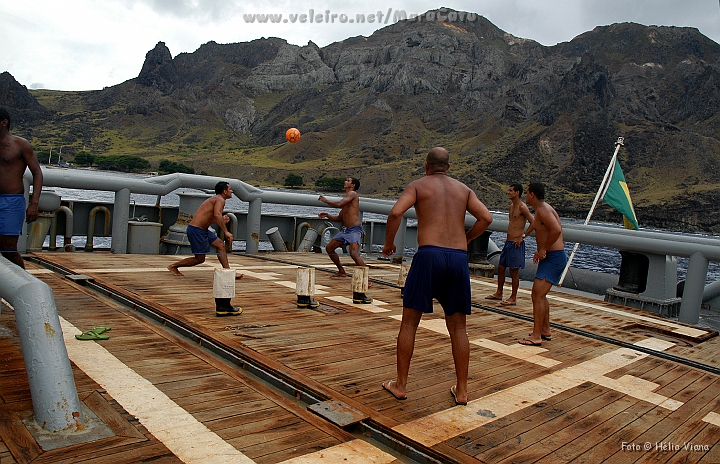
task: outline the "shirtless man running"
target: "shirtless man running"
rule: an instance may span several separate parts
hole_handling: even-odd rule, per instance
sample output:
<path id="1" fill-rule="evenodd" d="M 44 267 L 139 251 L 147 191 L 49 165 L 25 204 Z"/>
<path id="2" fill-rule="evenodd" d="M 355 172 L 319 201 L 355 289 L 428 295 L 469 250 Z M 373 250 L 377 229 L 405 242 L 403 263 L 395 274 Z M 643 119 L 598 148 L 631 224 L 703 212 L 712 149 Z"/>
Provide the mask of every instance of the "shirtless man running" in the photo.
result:
<path id="1" fill-rule="evenodd" d="M 414 205 L 418 223 L 417 230 L 418 250 L 414 257 L 405 285 L 402 320 L 397 342 L 397 378 L 383 383 L 382 387 L 399 400 L 406 400 L 407 380 L 418 326 L 423 314 L 433 312 L 433 298 L 437 299 L 445 312 L 445 321 L 450 337 L 456 373 L 456 383 L 450 390 L 456 405 L 466 405 L 468 400 L 467 384 L 469 365 L 469 342 L 466 330 L 466 316 L 471 313 L 471 297 L 467 249 L 467 244 L 485 231 L 492 221 L 492 215 L 472 190 L 460 182 L 445 175 L 450 166 L 448 153 L 443 147 L 434 147 L 428 154 L 424 165 L 426 176 L 409 184 L 389 214 L 386 227 L 386 236 L 383 253 L 386 257 L 395 253 L 394 239 L 404 213 Z M 475 224 L 466 233 L 465 224 L 466 211 L 476 218 Z"/>
<path id="2" fill-rule="evenodd" d="M 319 200 L 331 207 L 340 209 L 339 215 L 334 216 L 322 211 L 318 216 L 321 218 L 343 223 L 343 230 L 335 235 L 326 248 L 327 253 L 339 271 L 330 278 L 347 277 L 345 270 L 340 261 L 340 257 L 335 251 L 338 247 L 349 245 L 351 257 L 357 266 L 366 266 L 359 253 L 360 242 L 363 230 L 361 222 L 359 218 L 359 198 L 357 191 L 360 186 L 359 180 L 348 176 L 344 183 L 345 195 L 340 201 L 335 202 L 328 200 L 325 196 L 320 196 Z"/>
<path id="3" fill-rule="evenodd" d="M 496 292 L 484 298 L 490 300 L 500 300 L 502 306 L 516 305 L 517 293 L 519 286 L 519 269 L 525 268 L 525 252 L 524 233 L 526 222 L 532 223 L 534 219 L 527 206 L 521 199 L 523 187 L 519 184 L 511 184 L 507 193 L 511 203 L 508 217 L 509 221 L 506 239 L 500 255 L 497 271 L 498 277 L 498 284 Z M 511 296 L 506 300 L 502 300 L 507 267 L 510 271 L 511 281 Z"/>
<path id="4" fill-rule="evenodd" d="M 3 257 L 16 264 L 24 269 L 24 263 L 21 255 L 17 250 L 18 239 L 22 232 L 23 220 L 29 223 L 35 221 L 38 215 L 38 207 L 43 180 L 42 170 L 35 154 L 30 144 L 26 139 L 10 134 L 11 120 L 10 115 L 7 109 L 0 107 L 0 251 Z M 25 187 L 23 177 L 27 167 L 33 175 L 33 191 L 26 209 L 24 194 Z"/>
<path id="5" fill-rule="evenodd" d="M 530 183 L 526 192 L 526 203 L 535 210 L 535 220 L 525 232 L 528 236 L 534 229 L 536 236 L 537 248 L 532 261 L 538 265 L 532 288 L 532 299 L 534 323 L 532 332 L 526 338 L 518 340 L 519 344 L 531 346 L 541 346 L 542 340 L 551 340 L 551 335 L 549 319 L 549 304 L 547 295 L 553 284 L 557 285 L 567 262 L 567 258 L 564 248 L 561 220 L 554 208 L 544 201 L 545 195 L 544 185 L 540 183 Z"/>

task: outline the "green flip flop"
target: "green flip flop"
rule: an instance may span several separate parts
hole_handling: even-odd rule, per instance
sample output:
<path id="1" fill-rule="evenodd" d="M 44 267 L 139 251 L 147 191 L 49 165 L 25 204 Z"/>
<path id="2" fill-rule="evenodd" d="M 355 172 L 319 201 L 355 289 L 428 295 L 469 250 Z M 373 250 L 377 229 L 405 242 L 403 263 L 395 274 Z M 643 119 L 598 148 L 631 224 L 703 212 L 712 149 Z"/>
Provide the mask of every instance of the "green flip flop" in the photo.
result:
<path id="1" fill-rule="evenodd" d="M 81 334 L 75 335 L 75 338 L 79 340 L 105 340 L 109 339 L 109 336 L 104 334 L 95 332 L 94 329 L 86 331 Z"/>
<path id="2" fill-rule="evenodd" d="M 91 330 L 99 335 L 103 333 L 111 330 L 111 327 L 109 326 L 97 326 L 99 327 L 93 327 L 95 328 Z"/>

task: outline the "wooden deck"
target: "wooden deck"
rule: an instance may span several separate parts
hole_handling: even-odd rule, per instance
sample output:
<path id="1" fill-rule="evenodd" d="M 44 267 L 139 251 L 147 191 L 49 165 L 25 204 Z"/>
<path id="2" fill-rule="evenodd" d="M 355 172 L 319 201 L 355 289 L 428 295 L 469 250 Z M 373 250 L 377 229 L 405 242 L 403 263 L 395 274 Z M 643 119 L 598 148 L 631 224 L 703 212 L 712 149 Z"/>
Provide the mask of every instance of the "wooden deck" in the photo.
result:
<path id="1" fill-rule="evenodd" d="M 233 302 L 245 310 L 239 317 L 216 318 L 212 296 L 214 258 L 195 268 L 183 268 L 184 277 L 173 277 L 165 268 L 176 256 L 112 255 L 101 253 L 42 253 L 35 256 L 75 273 L 92 277 L 96 283 L 130 301 L 152 308 L 173 324 L 198 335 L 191 341 L 118 301 L 31 262 L 27 269 L 53 288 L 81 401 L 112 429 L 113 437 L 47 450 L 41 448 L 20 421 L 33 411 L 12 310 L 3 305 L 0 317 L 0 410 L 0 462 L 260 462 L 411 462 L 408 458 L 355 426 L 342 428 L 310 411 L 297 397 L 307 394 L 319 400 L 334 400 L 356 410 L 370 427 L 421 453 L 419 460 L 443 462 L 538 462 L 549 463 L 720 462 L 720 338 L 704 329 L 685 326 L 646 312 L 558 292 L 550 293 L 553 338 L 541 347 L 526 347 L 515 343 L 532 329 L 529 291 L 521 289 L 517 307 L 499 307 L 482 298 L 496 286 L 494 279 L 472 277 L 474 309 L 468 320 L 471 355 L 468 407 L 456 406 L 448 390 L 454 383 L 454 369 L 441 308 L 423 318 L 417 337 L 406 401 L 398 401 L 381 388 L 381 382 L 395 377 L 395 344 L 402 307 L 397 281 L 398 265 L 369 258 L 372 305 L 352 305 L 351 279 L 329 279 L 331 264 L 325 254 L 292 254 L 230 255 L 231 266 L 242 273 Z M 204 348 L 210 343 L 266 370 L 304 393 L 289 395 Z M 316 286 L 320 309 L 301 309 L 296 307 L 295 282 L 298 265 L 317 267 Z M 72 335 L 101 324 L 113 327 L 106 341 L 75 341 Z"/>

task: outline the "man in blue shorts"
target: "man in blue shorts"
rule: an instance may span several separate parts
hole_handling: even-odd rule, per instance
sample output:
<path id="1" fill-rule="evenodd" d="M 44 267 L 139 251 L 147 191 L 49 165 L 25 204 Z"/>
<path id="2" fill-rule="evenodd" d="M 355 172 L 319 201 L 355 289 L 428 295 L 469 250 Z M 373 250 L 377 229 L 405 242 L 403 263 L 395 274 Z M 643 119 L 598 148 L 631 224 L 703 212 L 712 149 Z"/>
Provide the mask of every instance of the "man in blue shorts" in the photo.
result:
<path id="1" fill-rule="evenodd" d="M 517 293 L 519 286 L 519 269 L 525 268 L 525 250 L 524 233 L 526 222 L 532 223 L 534 219 L 527 206 L 521 199 L 523 187 L 519 184 L 511 184 L 506 195 L 511 201 L 508 218 L 508 229 L 505 243 L 501 252 L 497 269 L 498 277 L 498 284 L 496 292 L 485 297 L 488 300 L 499 300 L 502 306 L 516 305 Z M 506 300 L 502 301 L 506 273 L 506 269 L 509 269 L 512 284 L 510 297 Z"/>
<path id="2" fill-rule="evenodd" d="M 38 213 L 38 207 L 43 180 L 42 170 L 33 149 L 26 139 L 10 134 L 11 120 L 10 115 L 7 109 L 0 107 L 0 252 L 2 256 L 24 269 L 24 264 L 21 254 L 17 251 L 18 239 L 22 233 L 23 221 L 32 222 L 36 220 Z M 23 177 L 28 167 L 33 177 L 33 191 L 26 209 L 24 194 L 25 188 Z"/>
<path id="3" fill-rule="evenodd" d="M 399 400 L 406 399 L 407 382 L 417 329 L 423 314 L 433 312 L 433 297 L 438 300 L 445 314 L 445 321 L 450 337 L 456 373 L 456 384 L 449 389 L 457 405 L 466 405 L 468 400 L 467 384 L 469 365 L 469 342 L 466 331 L 466 316 L 471 313 L 471 300 L 467 250 L 467 244 L 484 232 L 492 221 L 492 215 L 472 190 L 460 182 L 445 175 L 450 166 L 448 153 L 443 147 L 434 147 L 428 154 L 424 165 L 426 175 L 408 185 L 388 216 L 383 254 L 388 257 L 396 252 L 394 240 L 404 213 L 414 206 L 418 223 L 417 230 L 418 250 L 415 255 L 405 283 L 402 320 L 397 342 L 397 378 L 383 383 L 382 387 Z M 466 233 L 465 224 L 466 211 L 476 218 L 474 225 Z"/>
<path id="4" fill-rule="evenodd" d="M 534 229 L 536 236 L 537 248 L 532 261 L 538 265 L 532 289 L 532 299 L 534 324 L 532 333 L 526 338 L 518 340 L 519 344 L 531 346 L 540 346 L 543 340 L 551 340 L 549 317 L 549 303 L 547 299 L 547 295 L 553 284 L 557 285 L 567 262 L 567 258 L 565 253 L 562 229 L 560 218 L 554 208 L 545 202 L 545 189 L 542 183 L 530 183 L 527 189 L 526 196 L 527 204 L 535 210 L 535 219 L 525 232 L 528 236 Z"/>
<path id="5" fill-rule="evenodd" d="M 177 268 L 194 266 L 205 262 L 206 255 L 211 252 L 211 246 L 216 249 L 219 261 L 224 269 L 230 269 L 229 262 L 224 247 L 224 242 L 207 228 L 215 222 L 223 232 L 226 239 L 232 244 L 234 238 L 225 225 L 229 222 L 229 217 L 223 214 L 224 207 L 227 199 L 231 198 L 233 191 L 228 182 L 220 181 L 215 186 L 215 195 L 202 203 L 194 215 L 186 231 L 193 255 L 168 266 L 168 270 L 175 276 L 184 276 Z M 237 316 L 242 312 L 242 308 L 232 306 L 229 299 L 216 299 L 216 316 Z M 242 274 L 235 277 L 242 278 Z"/>
<path id="6" fill-rule="evenodd" d="M 327 254 L 339 270 L 330 278 L 348 277 L 338 255 L 335 250 L 339 247 L 349 246 L 350 256 L 357 266 L 366 266 L 360 255 L 360 244 L 363 231 L 361 222 L 359 218 L 359 197 L 357 193 L 360 186 L 359 180 L 349 176 L 344 182 L 345 195 L 340 201 L 332 202 L 322 195 L 318 199 L 331 207 L 341 209 L 337 216 L 324 212 L 319 213 L 318 217 L 343 223 L 343 229 L 335 235 L 326 248 Z M 361 301 L 356 301 L 355 295 L 353 299 L 355 303 L 369 303 L 373 300 L 361 293 L 358 297 Z"/>

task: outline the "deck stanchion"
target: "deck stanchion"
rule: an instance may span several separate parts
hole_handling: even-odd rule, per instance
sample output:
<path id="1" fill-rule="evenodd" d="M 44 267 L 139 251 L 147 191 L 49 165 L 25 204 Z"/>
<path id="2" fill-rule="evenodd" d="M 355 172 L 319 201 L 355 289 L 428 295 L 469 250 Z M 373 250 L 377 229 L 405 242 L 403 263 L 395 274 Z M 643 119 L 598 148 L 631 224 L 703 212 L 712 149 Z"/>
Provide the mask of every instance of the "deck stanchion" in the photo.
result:
<path id="1" fill-rule="evenodd" d="M 689 258 L 687 274 L 678 319 L 681 322 L 693 325 L 698 324 L 708 266 L 708 259 L 700 253 L 697 252 L 692 254 Z"/>
<path id="2" fill-rule="evenodd" d="M 130 192 L 129 188 L 124 188 L 115 192 L 115 197 L 112 221 L 112 231 L 111 252 L 114 254 L 123 254 L 127 253 L 128 223 L 129 218 Z"/>
<path id="3" fill-rule="evenodd" d="M 0 296 L 9 302 L 13 307 L 29 384 L 34 414 L 34 420 L 39 427 L 48 432 L 75 432 L 82 429 L 85 421 L 78 396 L 53 294 L 49 286 L 5 258 L 0 257 Z"/>
<path id="4" fill-rule="evenodd" d="M 314 308 L 319 307 L 319 303 L 312 298 L 315 293 L 315 268 L 298 267 L 297 272 L 296 285 L 297 307 L 302 308 L 308 308 L 306 307 Z"/>
<path id="5" fill-rule="evenodd" d="M 256 198 L 249 202 L 247 218 L 246 254 L 257 254 L 259 247 L 259 237 L 261 224 L 261 217 L 262 199 Z"/>
<path id="6" fill-rule="evenodd" d="M 369 268 L 366 266 L 360 266 L 354 268 L 352 279 L 353 301 L 354 304 L 367 304 L 372 303 L 373 299 L 367 296 L 366 294 L 368 287 L 368 272 Z"/>

